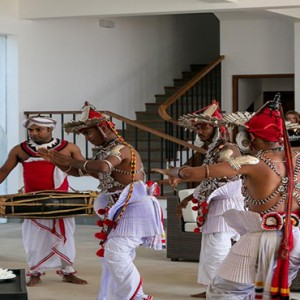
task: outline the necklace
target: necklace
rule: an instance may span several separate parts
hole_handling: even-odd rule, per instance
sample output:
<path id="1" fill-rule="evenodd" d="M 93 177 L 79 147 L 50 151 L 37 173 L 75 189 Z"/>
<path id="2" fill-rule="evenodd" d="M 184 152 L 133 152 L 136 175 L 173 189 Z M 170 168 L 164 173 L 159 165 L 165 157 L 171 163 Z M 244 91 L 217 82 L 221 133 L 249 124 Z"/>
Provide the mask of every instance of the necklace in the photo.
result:
<path id="1" fill-rule="evenodd" d="M 55 147 L 59 144 L 60 140 L 56 138 L 52 138 L 50 142 L 41 144 L 39 144 L 33 141 L 32 139 L 28 140 L 27 144 L 32 150 L 36 152 L 41 148 L 53 149 Z"/>
<path id="2" fill-rule="evenodd" d="M 102 148 L 106 148 L 110 146 L 110 144 L 114 143 L 116 141 L 120 139 L 116 138 L 114 139 L 113 139 L 109 141 L 104 145 L 100 146 Z"/>
<path id="3" fill-rule="evenodd" d="M 271 200 L 275 198 L 276 196 L 281 194 L 281 198 L 274 205 L 268 209 L 259 213 L 264 214 L 274 211 L 282 203 L 286 200 L 287 195 L 288 181 L 288 177 L 282 176 L 278 171 L 275 165 L 274 164 L 275 161 L 269 158 L 268 156 L 264 155 L 267 152 L 278 151 L 282 151 L 285 149 L 282 147 L 278 147 L 276 148 L 264 150 L 259 151 L 256 156 L 257 157 L 262 161 L 279 177 L 281 181 L 279 185 L 275 191 L 274 191 L 268 196 L 262 199 L 255 199 L 249 195 L 245 186 L 244 184 L 243 187 L 242 194 L 243 194 L 245 198 L 244 200 L 247 207 L 249 203 L 250 204 L 257 205 L 257 206 L 266 204 L 267 203 Z"/>
<path id="4" fill-rule="evenodd" d="M 284 151 L 284 147 L 282 146 L 280 147 L 276 147 L 271 149 L 261 150 L 257 152 L 256 157 L 260 158 L 266 153 L 275 152 L 279 152 Z M 279 161 L 273 160 L 272 159 L 273 163 L 279 163 L 277 162 L 285 163 L 285 160 Z"/>
<path id="5" fill-rule="evenodd" d="M 264 153 L 273 152 L 279 152 L 284 151 L 284 147 L 282 145 L 281 147 L 277 147 L 269 149 L 263 150 L 259 150 L 257 154 L 258 155 L 260 155 Z"/>
<path id="6" fill-rule="evenodd" d="M 98 151 L 95 155 L 93 159 L 95 160 L 98 159 L 102 160 L 106 158 L 108 155 L 111 149 L 118 144 L 120 144 L 120 142 L 118 138 L 117 138 L 110 141 L 104 146 L 100 146 Z"/>

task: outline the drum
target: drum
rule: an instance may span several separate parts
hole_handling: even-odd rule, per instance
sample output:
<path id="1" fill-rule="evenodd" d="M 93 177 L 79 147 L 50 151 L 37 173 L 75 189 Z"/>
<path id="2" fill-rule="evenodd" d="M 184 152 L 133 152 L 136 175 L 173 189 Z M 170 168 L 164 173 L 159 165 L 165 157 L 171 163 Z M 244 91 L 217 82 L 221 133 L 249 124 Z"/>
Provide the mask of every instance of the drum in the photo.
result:
<path id="1" fill-rule="evenodd" d="M 94 216 L 93 204 L 98 194 L 95 191 L 74 193 L 57 191 L 38 191 L 36 192 L 15 194 L 9 195 L 0 195 L 0 216 L 24 218 L 40 218 L 44 219 L 51 218 L 71 217 L 76 216 Z"/>

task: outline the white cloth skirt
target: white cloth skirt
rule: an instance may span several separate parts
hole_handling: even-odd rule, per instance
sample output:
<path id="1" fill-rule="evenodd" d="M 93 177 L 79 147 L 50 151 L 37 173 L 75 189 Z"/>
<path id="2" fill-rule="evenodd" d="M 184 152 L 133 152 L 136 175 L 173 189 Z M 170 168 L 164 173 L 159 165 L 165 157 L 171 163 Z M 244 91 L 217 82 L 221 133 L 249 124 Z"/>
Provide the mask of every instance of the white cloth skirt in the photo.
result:
<path id="1" fill-rule="evenodd" d="M 75 218 L 64 218 L 65 235 L 66 239 L 65 241 L 61 231 L 58 219 L 56 219 L 54 224 L 54 219 L 47 220 L 45 219 L 25 219 L 22 226 L 22 232 L 23 242 L 27 258 L 27 261 L 30 268 L 30 273 L 42 273 L 47 269 L 53 269 L 58 268 L 69 273 L 75 272 L 73 268 L 66 268 L 68 266 L 72 266 L 75 258 L 75 245 L 74 241 L 75 223 Z"/>

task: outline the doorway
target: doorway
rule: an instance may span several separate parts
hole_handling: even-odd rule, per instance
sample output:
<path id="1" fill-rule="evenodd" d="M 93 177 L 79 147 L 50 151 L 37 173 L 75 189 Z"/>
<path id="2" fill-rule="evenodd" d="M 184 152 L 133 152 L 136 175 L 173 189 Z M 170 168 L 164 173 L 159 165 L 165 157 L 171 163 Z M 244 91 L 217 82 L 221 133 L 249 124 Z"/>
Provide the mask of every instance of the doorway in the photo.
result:
<path id="1" fill-rule="evenodd" d="M 263 93 L 264 104 L 265 103 L 268 101 L 273 100 L 276 94 L 279 93 L 280 93 L 280 97 L 284 113 L 285 113 L 290 110 L 294 110 L 295 108 L 295 103 L 294 98 L 295 100 L 294 91 L 267 91 Z"/>
<path id="2" fill-rule="evenodd" d="M 290 109 L 294 109 L 295 105 L 294 94 L 294 74 L 258 74 L 254 75 L 233 75 L 233 91 L 232 106 L 233 112 L 246 110 L 250 112 L 256 111 L 260 107 L 268 100 L 272 100 L 275 94 L 279 92 L 281 93 L 281 99 L 284 111 L 286 111 Z"/>

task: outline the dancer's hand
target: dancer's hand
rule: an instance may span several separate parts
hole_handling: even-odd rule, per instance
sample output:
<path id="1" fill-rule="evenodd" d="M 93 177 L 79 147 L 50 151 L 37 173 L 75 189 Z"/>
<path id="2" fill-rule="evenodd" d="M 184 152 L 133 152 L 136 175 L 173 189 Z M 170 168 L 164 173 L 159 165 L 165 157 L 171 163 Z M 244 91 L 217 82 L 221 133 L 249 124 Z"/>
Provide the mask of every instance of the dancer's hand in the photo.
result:
<path id="1" fill-rule="evenodd" d="M 38 154 L 46 160 L 51 162 L 56 165 L 69 167 L 72 159 L 71 156 L 66 155 L 62 154 L 57 151 L 51 150 L 45 148 L 41 148 L 38 150 Z"/>
<path id="2" fill-rule="evenodd" d="M 159 173 L 165 176 L 168 176 L 168 179 L 167 179 L 169 183 L 173 188 L 175 191 L 177 186 L 182 180 L 180 180 L 180 179 L 173 176 L 169 174 L 169 169 L 165 169 L 155 168 L 150 171 L 154 172 Z"/>
<path id="3" fill-rule="evenodd" d="M 181 218 L 183 214 L 182 211 L 183 207 L 184 208 L 182 204 L 181 203 L 181 202 L 177 204 L 176 209 L 176 214 L 178 218 Z"/>
<path id="4" fill-rule="evenodd" d="M 48 161 L 50 161 L 51 156 L 50 154 L 50 150 L 49 150 L 46 148 L 39 148 L 38 151 L 38 155 Z"/>
<path id="5" fill-rule="evenodd" d="M 178 218 L 181 218 L 183 214 L 182 211 L 182 209 L 186 208 L 189 202 L 192 198 L 193 195 L 191 195 L 185 198 L 179 203 L 178 204 L 176 207 L 176 214 Z"/>

